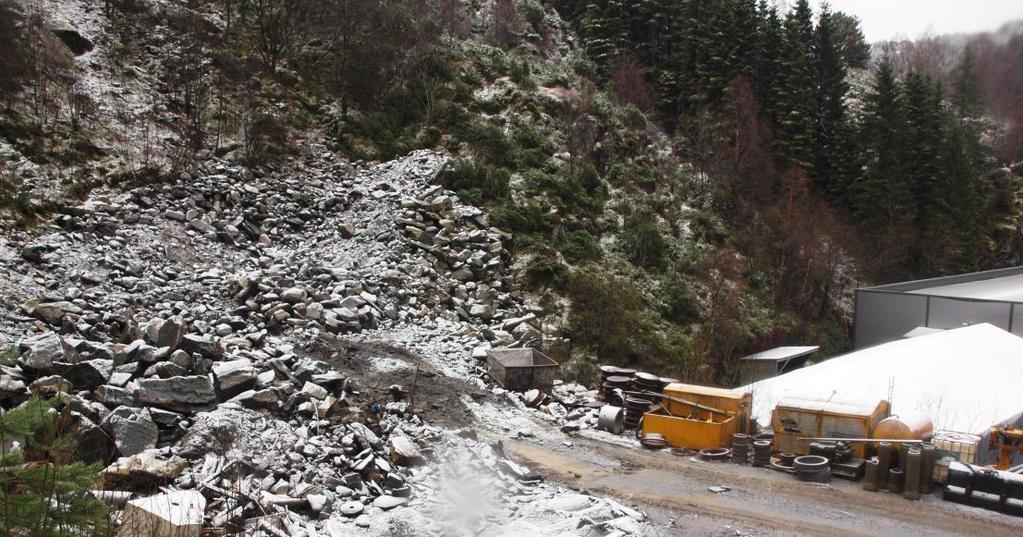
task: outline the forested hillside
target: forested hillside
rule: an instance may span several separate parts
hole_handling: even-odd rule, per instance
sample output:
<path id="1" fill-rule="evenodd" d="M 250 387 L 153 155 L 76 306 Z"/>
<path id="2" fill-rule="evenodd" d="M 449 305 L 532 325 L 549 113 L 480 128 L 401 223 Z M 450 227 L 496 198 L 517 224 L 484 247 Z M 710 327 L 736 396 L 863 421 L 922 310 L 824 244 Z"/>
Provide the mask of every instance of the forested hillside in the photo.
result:
<path id="1" fill-rule="evenodd" d="M 453 159 L 436 181 L 487 212 L 491 223 L 514 235 L 516 294 L 542 318 L 547 349 L 577 375 L 588 376 L 597 363 L 638 364 L 695 382 L 734 382 L 737 357 L 773 344 L 821 344 L 829 354 L 847 346 L 852 289 L 859 283 L 895 281 L 1019 263 L 1018 167 L 1021 119 L 987 84 L 993 56 L 1022 66 L 1019 39 L 961 56 L 948 70 L 928 71 L 907 60 L 910 47 L 893 45 L 874 51 L 864 42 L 855 18 L 843 13 L 812 13 L 805 0 L 782 13 L 771 2 L 748 0 L 635 1 L 439 0 L 223 0 L 219 2 L 111 0 L 86 8 L 53 12 L 35 1 L 0 0 L 0 106 L 0 194 L 15 226 L 39 225 L 64 197 L 186 177 L 201 163 L 224 158 L 260 175 L 292 165 L 304 149 L 323 142 L 341 159 L 385 161 L 424 147 L 446 151 Z M 78 32 L 53 32 L 70 25 Z"/>

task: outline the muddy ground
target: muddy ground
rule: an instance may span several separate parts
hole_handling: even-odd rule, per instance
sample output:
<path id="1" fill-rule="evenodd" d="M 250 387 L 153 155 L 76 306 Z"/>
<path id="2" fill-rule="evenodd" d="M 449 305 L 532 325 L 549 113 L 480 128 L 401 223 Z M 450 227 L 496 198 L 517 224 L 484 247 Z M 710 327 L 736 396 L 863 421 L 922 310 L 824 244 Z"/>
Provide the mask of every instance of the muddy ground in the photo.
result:
<path id="1" fill-rule="evenodd" d="M 356 388 L 355 401 L 364 404 L 390 402 L 391 387 L 396 385 L 412 396 L 416 411 L 431 424 L 465 431 L 493 443 L 501 442 L 506 455 L 550 481 L 586 494 L 611 497 L 648 512 L 657 536 L 790 536 L 845 535 L 859 537 L 883 535 L 904 536 L 1023 536 L 1023 519 L 943 501 L 939 492 L 912 503 L 895 494 L 863 492 L 861 484 L 838 479 L 826 485 L 797 482 L 792 475 L 743 465 L 704 462 L 690 456 L 678 456 L 669 451 L 647 451 L 628 439 L 589 434 L 565 434 L 553 423 L 509 404 L 506 396 L 497 396 L 464 379 L 445 376 L 418 354 L 393 343 L 325 337 L 310 345 L 308 355 L 327 361 L 352 378 Z M 727 486 L 731 490 L 716 494 L 707 490 L 712 486 Z"/>
<path id="2" fill-rule="evenodd" d="M 673 535 L 828 535 L 867 536 L 887 535 L 926 536 L 1023 536 L 1023 519 L 946 502 L 936 493 L 913 503 L 898 495 L 862 491 L 861 484 L 838 479 L 827 485 L 803 483 L 786 473 L 728 463 L 710 463 L 664 451 L 655 452 L 609 444 L 584 438 L 572 438 L 570 447 L 560 443 L 513 440 L 505 442 L 505 454 L 560 484 L 592 494 L 611 496 L 645 508 L 658 526 L 674 528 Z M 730 487 L 728 492 L 713 494 L 707 488 L 716 485 Z"/>
<path id="3" fill-rule="evenodd" d="M 444 375 L 422 357 L 402 347 L 382 341 L 359 341 L 335 337 L 328 334 L 321 337 L 310 346 L 306 355 L 327 362 L 334 368 L 348 377 L 355 391 L 352 401 L 364 407 L 375 402 L 383 405 L 396 399 L 392 394 L 392 386 L 399 386 L 402 392 L 398 399 L 408 402 L 411 407 L 410 411 L 418 414 L 430 424 L 447 429 L 459 429 L 472 426 L 474 422 L 472 415 L 459 400 L 465 394 L 476 400 L 492 399 L 493 395 L 480 389 L 464 380 Z"/>

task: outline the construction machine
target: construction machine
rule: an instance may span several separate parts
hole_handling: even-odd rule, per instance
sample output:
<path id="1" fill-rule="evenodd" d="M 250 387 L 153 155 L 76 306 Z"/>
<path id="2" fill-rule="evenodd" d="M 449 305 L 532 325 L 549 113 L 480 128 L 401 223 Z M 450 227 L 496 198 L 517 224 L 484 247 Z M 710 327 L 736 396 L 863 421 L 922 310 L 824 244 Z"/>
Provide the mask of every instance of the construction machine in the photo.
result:
<path id="1" fill-rule="evenodd" d="M 1012 465 L 1013 456 L 1017 452 L 1023 452 L 1023 428 L 1008 428 L 1000 426 L 993 426 L 990 431 L 989 438 L 989 450 L 998 450 L 998 458 L 994 469 L 1003 470 L 1009 470 Z"/>

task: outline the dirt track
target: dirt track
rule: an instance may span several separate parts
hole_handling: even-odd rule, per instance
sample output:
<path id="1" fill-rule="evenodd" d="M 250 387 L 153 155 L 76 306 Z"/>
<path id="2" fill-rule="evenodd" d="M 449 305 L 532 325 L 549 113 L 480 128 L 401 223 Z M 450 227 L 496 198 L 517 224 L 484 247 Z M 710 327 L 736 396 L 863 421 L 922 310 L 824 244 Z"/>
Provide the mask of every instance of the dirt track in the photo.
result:
<path id="1" fill-rule="evenodd" d="M 863 491 L 858 484 L 836 479 L 830 486 L 797 482 L 792 476 L 774 471 L 724 463 L 710 463 L 673 455 L 666 451 L 652 452 L 613 445 L 583 438 L 573 438 L 572 446 L 544 444 L 518 440 L 505 441 L 505 453 L 560 484 L 590 493 L 612 496 L 645 507 L 655 522 L 666 525 L 674 524 L 671 535 L 839 535 L 862 536 L 893 535 L 931 536 L 1023 536 L 1023 519 L 944 502 L 938 493 L 917 502 L 905 501 L 901 496 Z M 719 494 L 710 493 L 706 488 L 714 485 L 730 486 L 730 491 Z"/>

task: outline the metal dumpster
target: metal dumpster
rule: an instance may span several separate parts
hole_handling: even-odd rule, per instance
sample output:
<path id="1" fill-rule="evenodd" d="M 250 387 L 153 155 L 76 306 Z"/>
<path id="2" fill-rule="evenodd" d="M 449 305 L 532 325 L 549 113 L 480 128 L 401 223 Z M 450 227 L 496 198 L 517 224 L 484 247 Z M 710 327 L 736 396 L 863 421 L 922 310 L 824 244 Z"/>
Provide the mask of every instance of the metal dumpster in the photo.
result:
<path id="1" fill-rule="evenodd" d="M 506 389 L 514 391 L 526 391 L 532 389 L 537 389 L 546 392 L 551 390 L 560 366 L 552 359 L 536 349 L 528 348 L 501 348 L 487 350 L 488 370 L 492 378 Z"/>
<path id="2" fill-rule="evenodd" d="M 883 400 L 871 403 L 857 401 L 847 402 L 828 400 L 793 398 L 782 398 L 772 413 L 772 428 L 775 434 L 775 451 L 796 453 L 801 455 L 809 453 L 809 442 L 799 439 L 815 437 L 850 438 L 872 439 L 874 429 L 889 413 L 889 403 Z M 868 458 L 870 443 L 858 442 L 853 444 L 853 456 L 857 458 Z"/>
<path id="3" fill-rule="evenodd" d="M 665 387 L 661 408 L 644 414 L 642 432 L 662 434 L 670 446 L 698 449 L 727 446 L 731 441 L 732 433 L 748 431 L 752 399 L 750 394 L 720 388 L 674 383 Z"/>

